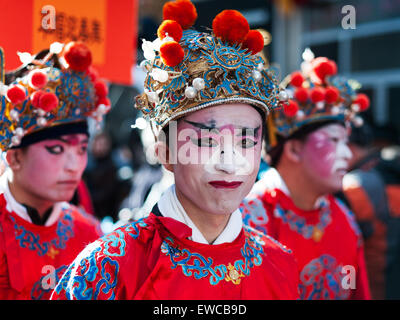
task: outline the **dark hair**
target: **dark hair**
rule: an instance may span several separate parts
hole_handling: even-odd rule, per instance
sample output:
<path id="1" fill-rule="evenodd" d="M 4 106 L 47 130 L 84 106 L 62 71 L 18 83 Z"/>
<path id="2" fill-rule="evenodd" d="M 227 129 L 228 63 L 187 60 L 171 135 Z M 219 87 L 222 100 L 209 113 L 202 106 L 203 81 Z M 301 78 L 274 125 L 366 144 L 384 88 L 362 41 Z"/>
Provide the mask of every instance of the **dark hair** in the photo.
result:
<path id="1" fill-rule="evenodd" d="M 308 135 L 313 132 L 320 128 L 329 124 L 336 123 L 340 124 L 344 126 L 343 122 L 336 120 L 328 120 L 322 121 L 312 123 L 304 126 L 300 128 L 290 135 L 289 137 L 285 138 L 277 134 L 277 144 L 273 147 L 266 151 L 270 158 L 270 166 L 275 167 L 278 165 L 282 155 L 285 143 L 289 140 L 294 140 L 305 141 Z"/>
<path id="2" fill-rule="evenodd" d="M 26 147 L 44 140 L 53 139 L 59 137 L 63 135 L 74 134 L 85 134 L 89 136 L 88 125 L 86 121 L 79 121 L 57 125 L 43 128 L 27 135 L 22 138 L 21 143 L 17 146 L 11 147 L 11 149 L 22 148 Z"/>

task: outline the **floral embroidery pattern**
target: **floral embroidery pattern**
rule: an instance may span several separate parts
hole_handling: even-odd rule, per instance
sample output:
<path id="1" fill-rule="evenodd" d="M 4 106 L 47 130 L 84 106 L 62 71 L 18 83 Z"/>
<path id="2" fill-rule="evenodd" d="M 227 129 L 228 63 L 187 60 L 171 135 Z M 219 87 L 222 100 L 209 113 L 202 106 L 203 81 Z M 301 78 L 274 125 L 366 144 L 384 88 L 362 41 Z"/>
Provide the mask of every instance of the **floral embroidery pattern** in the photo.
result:
<path id="1" fill-rule="evenodd" d="M 268 216 L 266 212 L 261 199 L 257 197 L 250 197 L 244 199 L 240 205 L 239 209 L 241 210 L 243 221 L 245 225 L 250 225 L 254 224 L 254 228 L 266 234 L 268 233 L 266 226 L 268 224 L 269 220 Z"/>
<path id="2" fill-rule="evenodd" d="M 172 264 L 171 268 L 174 269 L 180 267 L 185 276 L 194 276 L 197 280 L 208 276 L 210 284 L 217 285 L 221 280 L 230 281 L 234 284 L 240 284 L 242 278 L 250 275 L 251 268 L 261 265 L 264 252 L 261 241 L 257 240 L 252 234 L 246 232 L 246 238 L 244 246 L 242 247 L 240 251 L 243 258 L 227 265 L 221 264 L 213 267 L 213 258 L 207 258 L 198 253 L 194 253 L 185 248 L 181 249 L 178 245 L 175 244 L 173 239 L 169 237 L 165 239 L 161 247 L 161 252 L 168 256 Z"/>
<path id="3" fill-rule="evenodd" d="M 331 299 L 347 299 L 350 294 L 350 289 L 344 289 L 342 285 L 342 281 L 345 274 L 342 273 L 342 265 L 339 265 L 334 257 L 325 254 L 312 260 L 306 265 L 304 267 L 300 274 L 300 283 L 299 287 L 300 293 L 300 299 L 305 300 L 311 300 L 322 299 L 326 300 Z"/>
<path id="4" fill-rule="evenodd" d="M 129 236 L 135 239 L 139 237 L 140 231 L 140 227 L 145 227 L 148 225 L 141 219 L 124 226 L 88 245 L 68 268 L 64 275 L 58 283 L 55 289 L 56 294 L 60 294 L 62 290 L 65 291 L 65 296 L 69 299 L 87 300 L 96 299 L 101 295 L 101 299 L 115 300 L 115 293 L 114 291 L 117 286 L 118 280 L 119 265 L 118 261 L 113 259 L 115 257 L 120 257 L 125 255 L 126 243 L 126 237 Z"/>
<path id="5" fill-rule="evenodd" d="M 31 299 L 34 300 L 39 300 L 43 299 L 45 295 L 48 295 L 52 293 L 53 287 L 46 282 L 49 280 L 53 282 L 56 285 L 63 274 L 67 269 L 68 266 L 64 265 L 62 265 L 62 266 L 54 270 L 54 273 L 51 273 L 43 276 L 34 284 L 32 289 L 31 292 Z"/>
<path id="6" fill-rule="evenodd" d="M 39 256 L 47 255 L 55 257 L 56 249 L 65 249 L 66 244 L 70 238 L 74 236 L 73 226 L 74 228 L 74 222 L 71 214 L 72 210 L 70 209 L 63 208 L 63 213 L 62 211 L 61 217 L 57 223 L 56 234 L 58 236 L 50 241 L 40 241 L 40 236 L 28 230 L 26 230 L 24 226 L 18 225 L 15 219 L 11 215 L 10 217 L 14 224 L 15 234 L 15 238 L 19 243 L 20 247 L 24 248 L 28 248 L 30 250 L 36 251 Z"/>
<path id="7" fill-rule="evenodd" d="M 290 229 L 302 235 L 306 239 L 312 239 L 317 242 L 322 238 L 325 229 L 331 222 L 331 212 L 329 203 L 327 199 L 323 199 L 321 202 L 320 207 L 319 222 L 316 224 L 307 224 L 305 218 L 298 215 L 292 210 L 285 210 L 277 203 L 274 210 L 274 217 L 281 218 L 283 222 L 289 225 Z"/>

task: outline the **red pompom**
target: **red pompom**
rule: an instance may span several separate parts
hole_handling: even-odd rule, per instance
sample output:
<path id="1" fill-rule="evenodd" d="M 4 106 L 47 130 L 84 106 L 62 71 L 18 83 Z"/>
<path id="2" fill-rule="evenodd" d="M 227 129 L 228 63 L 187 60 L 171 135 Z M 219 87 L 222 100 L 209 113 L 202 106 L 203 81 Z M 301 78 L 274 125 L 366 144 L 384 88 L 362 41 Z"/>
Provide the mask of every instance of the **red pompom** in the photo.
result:
<path id="1" fill-rule="evenodd" d="M 326 76 L 328 76 L 333 75 L 337 73 L 337 68 L 336 63 L 329 59 L 325 57 L 318 57 L 312 61 L 312 67 L 315 75 L 323 82 L 325 81 Z"/>
<path id="2" fill-rule="evenodd" d="M 304 78 L 301 72 L 297 71 L 293 72 L 291 75 L 290 83 L 292 83 L 290 84 L 296 87 L 301 87 L 304 81 Z"/>
<path id="3" fill-rule="evenodd" d="M 177 65 L 183 60 L 184 56 L 184 51 L 183 49 L 178 42 L 174 41 L 167 41 L 160 46 L 160 55 L 164 63 L 168 66 L 173 67 Z"/>
<path id="4" fill-rule="evenodd" d="M 330 65 L 330 71 L 329 75 L 333 75 L 337 74 L 337 65 L 333 60 L 329 60 L 328 62 Z"/>
<path id="5" fill-rule="evenodd" d="M 9 101 L 13 104 L 16 105 L 23 102 L 26 98 L 26 91 L 19 85 L 13 85 L 9 87 L 6 93 L 6 96 Z"/>
<path id="6" fill-rule="evenodd" d="M 366 94 L 360 93 L 361 94 L 357 94 L 356 98 L 353 102 L 354 104 L 358 104 L 360 108 L 360 111 L 364 111 L 368 109 L 370 104 L 370 100 L 369 98 Z"/>
<path id="7" fill-rule="evenodd" d="M 214 34 L 218 37 L 232 45 L 235 44 L 242 43 L 245 39 L 250 30 L 249 24 L 246 19 L 241 13 L 236 10 L 224 10 L 216 16 L 212 22 L 212 26 Z"/>
<path id="8" fill-rule="evenodd" d="M 69 68 L 75 71 L 86 71 L 92 62 L 92 55 L 90 49 L 82 42 L 71 42 L 66 45 L 64 49 L 63 56 L 69 66 Z"/>
<path id="9" fill-rule="evenodd" d="M 106 97 L 108 93 L 108 88 L 105 82 L 101 80 L 97 80 L 94 86 L 96 92 L 96 96 L 101 97 Z"/>
<path id="10" fill-rule="evenodd" d="M 90 67 L 86 70 L 86 72 L 89 76 L 92 82 L 95 83 L 99 75 L 97 70 L 92 66 L 88 66 Z"/>
<path id="11" fill-rule="evenodd" d="M 242 46 L 243 48 L 247 48 L 251 53 L 251 54 L 255 54 L 261 51 L 264 47 L 264 38 L 262 34 L 257 30 L 250 30 L 247 35 L 244 41 Z"/>
<path id="12" fill-rule="evenodd" d="M 56 108 L 58 105 L 59 100 L 55 94 L 51 92 L 45 92 L 40 96 L 39 103 L 39 108 L 47 112 L 49 112 Z"/>
<path id="13" fill-rule="evenodd" d="M 163 20 L 173 20 L 179 23 L 183 30 L 190 28 L 195 22 L 197 18 L 197 12 L 195 7 L 190 0 L 178 0 L 174 1 L 171 1 L 164 4 L 163 9 Z"/>
<path id="14" fill-rule="evenodd" d="M 173 20 L 164 20 L 157 30 L 157 34 L 160 39 L 164 39 L 167 35 L 170 37 L 172 37 L 175 41 L 179 42 L 182 37 L 183 32 L 182 28 L 179 23 Z"/>
<path id="15" fill-rule="evenodd" d="M 299 102 L 301 103 L 305 103 L 308 99 L 309 93 L 308 95 L 308 90 L 305 88 L 300 87 L 298 88 L 297 88 L 294 94 L 295 99 Z"/>
<path id="16" fill-rule="evenodd" d="M 296 115 L 299 109 L 299 107 L 296 101 L 289 99 L 288 104 L 284 104 L 284 114 L 289 117 L 292 117 Z"/>
<path id="17" fill-rule="evenodd" d="M 338 100 L 339 96 L 339 90 L 336 88 L 332 86 L 330 86 L 326 88 L 325 93 L 325 101 L 330 104 L 333 103 L 334 103 Z"/>
<path id="18" fill-rule="evenodd" d="M 33 70 L 35 71 L 31 71 L 29 75 L 29 82 L 28 82 L 30 86 L 31 87 L 35 89 L 39 89 L 44 87 L 46 85 L 48 80 L 47 76 L 44 72 L 37 70 Z"/>
<path id="19" fill-rule="evenodd" d="M 40 99 L 41 97 L 44 93 L 44 91 L 40 90 L 34 92 L 30 95 L 31 103 L 34 107 L 39 108 Z"/>
<path id="20" fill-rule="evenodd" d="M 323 88 L 317 87 L 313 87 L 315 88 L 311 89 L 310 96 L 312 102 L 315 103 L 322 101 L 325 99 L 325 93 Z"/>

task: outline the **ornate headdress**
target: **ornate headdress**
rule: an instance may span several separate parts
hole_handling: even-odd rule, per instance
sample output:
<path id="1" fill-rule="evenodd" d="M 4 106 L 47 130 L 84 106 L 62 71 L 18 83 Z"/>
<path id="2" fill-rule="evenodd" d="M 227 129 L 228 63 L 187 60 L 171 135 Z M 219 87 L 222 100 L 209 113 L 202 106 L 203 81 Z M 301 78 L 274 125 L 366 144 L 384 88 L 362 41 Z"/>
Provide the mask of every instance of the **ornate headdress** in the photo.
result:
<path id="1" fill-rule="evenodd" d="M 259 108 L 266 113 L 280 105 L 278 83 L 261 56 L 257 54 L 264 48 L 264 37 L 258 30 L 250 30 L 247 20 L 236 10 L 225 10 L 216 16 L 212 24 L 212 33 L 201 32 L 187 29 L 192 26 L 197 18 L 197 13 L 193 4 L 188 0 L 179 0 L 166 3 L 163 9 L 163 21 L 158 30 L 158 38 L 152 42 L 144 40 L 142 46 L 145 58 L 141 65 L 147 73 L 144 88 L 144 93 L 136 97 L 136 107 L 155 125 L 156 129 L 162 129 L 171 121 L 191 112 L 214 105 L 238 102 L 249 104 Z"/>
<path id="2" fill-rule="evenodd" d="M 10 148 L 20 146 L 23 139 L 48 129 L 85 121 L 90 116 L 100 122 L 103 115 L 110 110 L 110 101 L 107 97 L 108 89 L 105 83 L 97 78 L 97 72 L 91 66 L 92 58 L 91 53 L 87 46 L 80 42 L 71 42 L 65 45 L 60 43 L 53 43 L 49 50 L 45 50 L 33 57 L 28 53 L 18 53 L 23 64 L 20 68 L 5 74 L 3 53 L 0 49 L 0 136 L 0 149 L 5 151 Z"/>
<path id="3" fill-rule="evenodd" d="M 337 67 L 335 62 L 324 57 L 317 57 L 316 59 L 310 49 L 306 49 L 302 56 L 304 60 L 301 65 L 301 71 L 296 71 L 287 76 L 282 82 L 280 87 L 285 88 L 289 99 L 283 108 L 271 114 L 268 120 L 270 133 L 270 146 L 273 147 L 276 142 L 276 135 L 286 138 L 304 126 L 313 123 L 335 120 L 347 123 L 353 122 L 357 126 L 362 125 L 362 118 L 356 115 L 358 112 L 365 111 L 369 106 L 369 99 L 366 95 L 361 93 L 357 94 L 355 91 L 361 87 L 358 82 L 337 75 Z"/>

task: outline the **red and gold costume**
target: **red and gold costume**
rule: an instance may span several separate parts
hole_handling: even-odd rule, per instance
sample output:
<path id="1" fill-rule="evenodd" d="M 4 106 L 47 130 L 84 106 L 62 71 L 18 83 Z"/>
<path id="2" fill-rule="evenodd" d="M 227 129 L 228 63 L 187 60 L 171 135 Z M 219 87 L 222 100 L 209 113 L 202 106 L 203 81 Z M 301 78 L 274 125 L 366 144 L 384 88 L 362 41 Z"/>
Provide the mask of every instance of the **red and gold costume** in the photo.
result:
<path id="1" fill-rule="evenodd" d="M 346 206 L 330 195 L 320 198 L 316 210 L 306 211 L 296 207 L 290 197 L 282 179 L 275 169 L 270 169 L 255 185 L 252 191 L 242 204 L 241 208 L 245 224 L 265 233 L 273 237 L 292 250 L 296 258 L 300 272 L 300 299 L 370 299 L 370 295 L 364 257 L 362 238 L 353 215 Z M 351 279 L 352 275 L 356 279 Z"/>
<path id="2" fill-rule="evenodd" d="M 155 215 L 156 211 L 144 218 L 121 227 L 85 248 L 68 269 L 52 294 L 52 299 L 298 299 L 298 270 L 292 254 L 283 246 L 275 240 L 243 225 L 239 211 L 230 214 L 230 221 L 218 238 L 225 233 L 225 239 L 218 244 L 210 244 L 195 240 L 198 230 L 186 220 L 185 223 L 179 220 L 178 211 L 188 218 L 189 214 L 182 209 L 173 209 L 182 206 L 169 188 L 166 198 L 172 206 L 159 206 L 161 215 Z M 153 42 L 143 41 L 145 61 L 141 64 L 147 73 L 144 92 L 136 98 L 136 105 L 151 122 L 153 131 L 157 137 L 159 131 L 169 125 L 170 121 L 204 108 L 226 104 L 243 103 L 256 107 L 264 114 L 279 105 L 279 90 L 274 75 L 265 65 L 261 56 L 255 54 L 263 48 L 263 36 L 257 31 L 251 32 L 245 18 L 235 10 L 224 10 L 213 20 L 213 34 L 188 29 L 194 22 L 197 16 L 194 6 L 189 0 L 169 1 L 164 7 L 164 20 L 158 31 L 159 37 Z M 236 215 L 239 222 L 230 223 Z"/>
<path id="3" fill-rule="evenodd" d="M 15 203 L 13 198 L 8 204 L 3 189 L 0 194 L 0 299 L 48 299 L 54 286 L 72 261 L 85 246 L 99 237 L 101 233 L 99 222 L 93 217 L 66 202 L 56 203 L 48 220 L 49 225 L 36 225 L 22 217 L 18 212 L 23 211 L 23 207 Z"/>
<path id="4" fill-rule="evenodd" d="M 202 244 L 187 239 L 191 234 L 191 229 L 177 220 L 152 214 L 149 217 L 135 221 L 120 228 L 87 246 L 68 269 L 54 291 L 52 299 L 210 299 L 298 299 L 298 290 L 297 286 L 298 276 L 297 267 L 290 251 L 276 241 L 249 227 L 245 227 L 233 242 L 216 245 Z"/>
<path id="5" fill-rule="evenodd" d="M 362 237 L 353 215 L 347 207 L 328 193 L 319 197 L 314 210 L 304 211 L 294 204 L 287 186 L 277 170 L 271 167 L 255 185 L 250 193 L 242 203 L 241 207 L 244 223 L 273 237 L 292 250 L 300 269 L 300 299 L 371 299 L 365 264 Z M 355 93 L 360 84 L 337 75 L 337 67 L 335 62 L 324 57 L 315 58 L 310 49 L 305 50 L 300 71 L 296 71 L 286 77 L 280 85 L 289 93 L 289 101 L 284 107 L 269 116 L 268 120 L 270 156 L 275 154 L 289 139 L 296 139 L 296 134 L 301 130 L 316 130 L 317 125 L 323 126 L 329 123 L 340 123 L 345 126 L 353 122 L 357 125 L 362 125 L 362 119 L 356 114 L 369 108 L 369 100 L 366 95 Z M 274 167 L 277 162 L 274 157 Z"/>
<path id="6" fill-rule="evenodd" d="M 15 148 L 24 148 L 43 140 L 60 137 L 69 134 L 88 134 L 87 125 L 88 116 L 100 122 L 102 117 L 110 108 L 110 102 L 107 97 L 107 88 L 104 82 L 98 79 L 91 65 L 92 60 L 91 53 L 87 46 L 80 42 L 72 42 L 66 45 L 59 43 L 54 43 L 47 49 L 32 57 L 29 53 L 19 53 L 22 65 L 17 69 L 6 74 L 2 48 L 0 49 L 0 149 L 5 152 Z M 99 223 L 94 217 L 66 202 L 52 202 L 52 207 L 40 216 L 37 210 L 16 201 L 9 188 L 8 171 L 1 176 L 0 195 L 0 299 L 48 299 L 57 282 L 67 267 L 84 247 L 102 235 Z"/>

